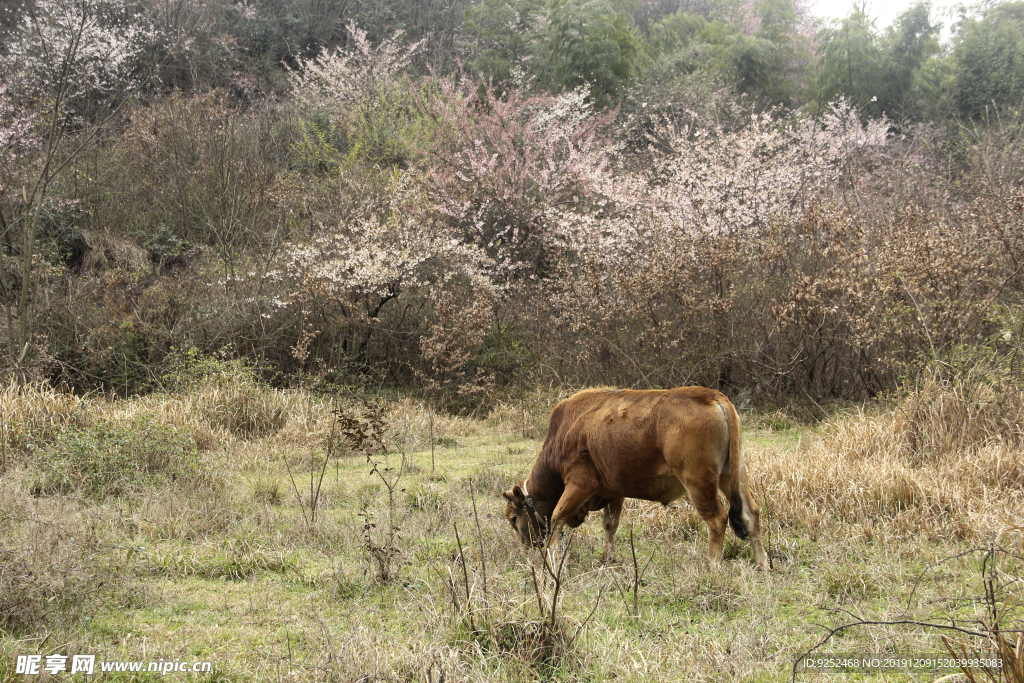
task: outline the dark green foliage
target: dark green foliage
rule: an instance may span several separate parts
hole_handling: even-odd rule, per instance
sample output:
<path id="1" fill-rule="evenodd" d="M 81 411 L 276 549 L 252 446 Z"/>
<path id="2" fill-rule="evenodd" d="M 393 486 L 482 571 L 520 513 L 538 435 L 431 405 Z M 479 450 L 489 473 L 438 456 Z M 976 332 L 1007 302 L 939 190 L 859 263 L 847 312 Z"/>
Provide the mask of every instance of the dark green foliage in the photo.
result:
<path id="1" fill-rule="evenodd" d="M 901 14 L 892 26 L 879 33 L 864 11 L 856 10 L 839 23 L 821 30 L 818 35 L 820 60 L 817 98 L 820 105 L 843 98 L 858 108 L 864 116 L 877 117 L 883 115 L 898 123 L 919 119 L 937 97 L 936 85 L 926 74 L 935 74 L 927 64 L 939 51 L 938 34 L 939 26 L 932 22 L 928 5 L 920 2 Z"/>
<path id="2" fill-rule="evenodd" d="M 728 73 L 738 92 L 756 96 L 769 102 L 782 95 L 774 92 L 780 84 L 773 84 L 774 74 L 778 71 L 776 62 L 779 58 L 773 43 L 765 38 L 734 33 L 716 50 L 722 58 L 724 70 Z"/>
<path id="3" fill-rule="evenodd" d="M 531 73 L 536 69 L 545 23 L 544 0 L 483 0 L 478 4 L 468 9 L 465 14 L 464 37 L 473 55 L 469 66 L 478 74 L 489 79 L 499 87 L 512 81 L 514 72 Z"/>
<path id="4" fill-rule="evenodd" d="M 939 52 L 938 26 L 931 21 L 928 4 L 921 3 L 913 6 L 898 17 L 894 25 L 887 29 L 883 42 L 885 59 L 882 74 L 882 91 L 879 104 L 888 117 L 896 121 L 918 119 L 927 102 L 922 102 L 920 89 L 915 87 L 915 81 L 919 79 L 918 74 L 924 63 Z"/>
<path id="5" fill-rule="evenodd" d="M 667 16 L 652 26 L 647 44 L 649 53 L 656 59 L 669 57 L 678 60 L 684 53 L 691 53 L 696 57 L 699 50 L 700 37 L 709 24 L 701 16 L 680 12 Z M 688 64 L 692 62 L 684 57 L 681 64 Z M 684 67 L 684 71 L 693 71 Z"/>
<path id="6" fill-rule="evenodd" d="M 590 85 L 592 100 L 601 107 L 612 106 L 619 100 L 635 74 L 643 44 L 634 27 L 632 18 L 620 3 L 604 0 L 519 0 L 512 2 L 485 1 L 466 12 L 465 32 L 473 55 L 471 63 L 475 72 L 502 88 L 516 79 L 532 79 L 533 86 L 550 93 Z"/>
<path id="7" fill-rule="evenodd" d="M 742 77 L 737 86 L 740 91 L 754 96 L 764 105 L 793 105 L 803 86 L 803 73 L 810 61 L 809 40 L 799 32 L 797 12 L 792 0 L 762 0 L 754 6 L 761 22 L 755 38 L 762 43 L 757 52 L 764 53 L 756 63 L 757 67 L 749 73 L 741 71 Z"/>
<path id="8" fill-rule="evenodd" d="M 619 10 L 609 0 L 564 0 L 551 6 L 545 48 L 546 62 L 540 70 L 541 77 L 548 76 L 553 85 L 569 89 L 589 84 L 594 103 L 603 108 L 616 103 L 634 74 L 640 46 L 629 15 Z"/>
<path id="9" fill-rule="evenodd" d="M 745 30 L 740 22 L 732 22 L 717 18 L 708 21 L 699 15 L 680 11 L 666 16 L 651 25 L 645 51 L 651 65 L 644 75 L 644 90 L 657 82 L 664 95 L 668 95 L 692 74 L 698 79 L 718 81 L 728 85 L 734 92 L 751 97 L 758 108 L 796 104 L 805 86 L 805 73 L 811 60 L 810 40 L 800 33 L 798 13 L 791 0 L 762 0 L 749 9 L 754 13 L 749 22 L 758 28 L 752 32 Z"/>
<path id="10" fill-rule="evenodd" d="M 865 115 L 876 117 L 883 112 L 877 100 L 879 85 L 878 76 L 883 60 L 874 25 L 864 11 L 854 11 L 838 24 L 821 30 L 818 35 L 820 61 L 818 83 L 818 102 L 823 104 L 844 98 Z"/>
<path id="11" fill-rule="evenodd" d="M 986 112 L 1001 107 L 1020 108 L 1024 102 L 1024 2 L 1007 2 L 992 7 L 979 18 L 964 18 L 954 47 L 955 91 L 954 98 L 959 114 L 967 118 L 982 118 Z"/>

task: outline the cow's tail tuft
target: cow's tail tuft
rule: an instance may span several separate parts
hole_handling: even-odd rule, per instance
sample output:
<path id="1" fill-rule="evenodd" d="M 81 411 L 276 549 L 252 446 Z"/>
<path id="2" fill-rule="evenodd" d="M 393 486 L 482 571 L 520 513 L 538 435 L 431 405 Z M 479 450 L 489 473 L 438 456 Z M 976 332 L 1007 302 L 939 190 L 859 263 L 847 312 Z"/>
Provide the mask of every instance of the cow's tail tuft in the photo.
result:
<path id="1" fill-rule="evenodd" d="M 741 496 L 738 492 L 734 492 L 730 501 L 729 518 L 729 522 L 738 538 L 742 540 L 746 540 L 750 534 L 743 517 L 743 505 Z"/>
<path id="2" fill-rule="evenodd" d="M 742 471 L 742 457 L 741 432 L 738 415 L 731 402 L 726 402 L 720 405 L 726 414 L 729 436 L 729 465 L 731 472 L 732 489 L 730 498 L 729 521 L 738 538 L 746 540 L 750 534 L 744 513 L 744 498 L 742 494 L 745 482 Z"/>

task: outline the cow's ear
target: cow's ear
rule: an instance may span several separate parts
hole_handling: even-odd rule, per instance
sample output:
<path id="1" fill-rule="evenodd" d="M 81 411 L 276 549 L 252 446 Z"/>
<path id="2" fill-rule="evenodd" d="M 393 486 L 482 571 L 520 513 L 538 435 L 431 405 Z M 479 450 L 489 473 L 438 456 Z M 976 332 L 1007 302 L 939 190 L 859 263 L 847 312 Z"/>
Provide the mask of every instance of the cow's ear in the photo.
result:
<path id="1" fill-rule="evenodd" d="M 525 500 L 525 496 L 520 486 L 517 485 L 512 488 L 512 490 L 503 492 L 503 496 L 510 502 L 516 505 L 521 506 Z"/>

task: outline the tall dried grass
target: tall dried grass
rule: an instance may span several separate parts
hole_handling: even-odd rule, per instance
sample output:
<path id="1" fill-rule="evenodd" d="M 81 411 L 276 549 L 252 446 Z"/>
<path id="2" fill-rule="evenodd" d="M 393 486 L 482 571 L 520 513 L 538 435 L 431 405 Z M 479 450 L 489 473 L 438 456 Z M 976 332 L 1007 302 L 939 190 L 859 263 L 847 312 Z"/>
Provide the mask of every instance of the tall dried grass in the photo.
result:
<path id="1" fill-rule="evenodd" d="M 1011 385 L 968 373 L 956 380 L 931 374 L 882 413 L 857 410 L 834 417 L 814 436 L 788 452 L 752 443 L 747 450 L 757 495 L 764 500 L 769 515 L 783 525 L 819 531 L 857 524 L 869 533 L 952 535 L 956 537 L 980 537 L 993 533 L 1024 509 L 1024 395 Z M 178 427 L 190 428 L 201 451 L 219 444 L 234 450 L 240 440 L 272 439 L 281 445 L 324 448 L 330 436 L 333 402 L 296 390 L 270 389 L 243 378 L 218 377 L 183 392 L 116 401 L 98 397 L 85 398 L 44 385 L 9 385 L 0 390 L 0 454 L 8 465 L 35 449 L 57 441 L 65 430 L 83 431 L 106 421 L 131 421 L 140 415 Z M 478 421 L 434 413 L 428 406 L 407 397 L 389 404 L 389 440 L 396 451 L 428 449 L 430 433 L 436 442 L 470 436 L 480 429 Z M 530 406 L 502 404 L 488 420 L 502 432 L 518 432 L 543 413 Z"/>
<path id="2" fill-rule="evenodd" d="M 84 430 L 101 422 L 114 421 L 129 421 L 140 414 L 175 427 L 195 428 L 200 449 L 207 449 L 216 443 L 275 434 L 284 440 L 305 443 L 326 440 L 330 429 L 330 405 L 325 401 L 313 399 L 303 392 L 272 389 L 244 381 L 224 381 L 217 379 L 182 393 L 156 394 L 124 400 L 111 400 L 100 396 L 85 398 L 42 383 L 23 385 L 12 383 L 0 390 L 0 452 L 13 460 L 30 445 L 37 446 L 54 441 L 66 430 Z"/>
<path id="3" fill-rule="evenodd" d="M 13 452 L 23 449 L 34 440 L 51 439 L 70 425 L 80 429 L 89 425 L 94 405 L 71 393 L 59 391 L 46 384 L 21 384 L 13 381 L 0 390 L 0 470 L 9 457 L 13 459 Z"/>
<path id="4" fill-rule="evenodd" d="M 835 418 L 824 426 L 823 433 L 785 455 L 769 448 L 750 448 L 750 458 L 758 492 L 777 521 L 814 532 L 827 527 L 842 528 L 837 522 L 860 524 L 867 534 L 874 530 L 903 535 L 921 534 L 973 538 L 989 536 L 1016 519 L 1024 505 L 1024 399 L 1018 390 L 1002 390 L 991 383 L 969 379 L 946 381 L 932 375 L 883 414 L 871 415 L 862 409 Z"/>

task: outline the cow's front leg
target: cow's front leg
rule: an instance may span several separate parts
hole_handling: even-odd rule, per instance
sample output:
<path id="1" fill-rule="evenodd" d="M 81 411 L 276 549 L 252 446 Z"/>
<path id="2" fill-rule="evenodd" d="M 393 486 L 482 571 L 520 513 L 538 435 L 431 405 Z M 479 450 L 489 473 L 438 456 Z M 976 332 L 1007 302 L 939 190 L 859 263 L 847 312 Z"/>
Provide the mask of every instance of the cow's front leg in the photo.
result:
<path id="1" fill-rule="evenodd" d="M 604 551 L 601 560 L 602 564 L 608 564 L 614 561 L 614 538 L 620 521 L 624 498 L 617 498 L 608 503 L 603 512 L 603 525 L 606 536 L 606 542 Z"/>
<path id="2" fill-rule="evenodd" d="M 563 528 L 566 522 L 576 514 L 581 506 L 594 494 L 591 489 L 567 483 L 565 488 L 551 516 L 551 527 L 547 545 L 549 553 L 549 559 L 553 560 L 551 552 L 559 547 Z M 551 565 L 552 571 L 557 571 L 557 564 L 553 561 Z"/>

